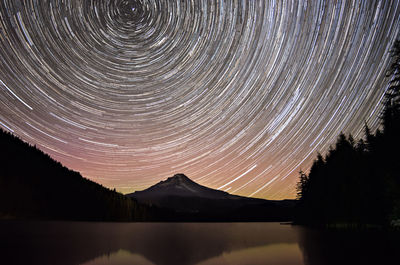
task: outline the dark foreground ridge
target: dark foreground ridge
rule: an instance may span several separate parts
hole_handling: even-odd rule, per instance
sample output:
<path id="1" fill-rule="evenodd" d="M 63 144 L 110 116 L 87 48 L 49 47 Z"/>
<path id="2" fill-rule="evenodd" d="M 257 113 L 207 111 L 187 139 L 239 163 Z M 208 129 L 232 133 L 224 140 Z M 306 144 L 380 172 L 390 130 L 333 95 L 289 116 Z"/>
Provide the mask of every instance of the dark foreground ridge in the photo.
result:
<path id="1" fill-rule="evenodd" d="M 159 216 L 160 219 L 166 221 L 270 221 L 288 221 L 292 219 L 292 214 L 295 203 L 295 200 L 289 200 L 275 201 L 244 197 L 230 194 L 224 191 L 216 190 L 200 185 L 193 181 L 183 174 L 176 174 L 176 175 L 158 183 L 145 190 L 127 194 L 127 196 L 133 198 L 142 204 L 150 206 L 150 205 L 165 209 L 166 213 L 170 213 L 172 215 Z"/>
<path id="2" fill-rule="evenodd" d="M 106 188 L 94 182 L 82 177 L 79 173 L 68 169 L 37 148 L 26 143 L 9 133 L 0 130 L 0 159 L 1 163 L 0 172 L 0 219 L 8 218 L 27 219 L 78 220 L 103 221 L 129 221 L 139 216 L 139 208 L 135 202 L 121 194 Z"/>

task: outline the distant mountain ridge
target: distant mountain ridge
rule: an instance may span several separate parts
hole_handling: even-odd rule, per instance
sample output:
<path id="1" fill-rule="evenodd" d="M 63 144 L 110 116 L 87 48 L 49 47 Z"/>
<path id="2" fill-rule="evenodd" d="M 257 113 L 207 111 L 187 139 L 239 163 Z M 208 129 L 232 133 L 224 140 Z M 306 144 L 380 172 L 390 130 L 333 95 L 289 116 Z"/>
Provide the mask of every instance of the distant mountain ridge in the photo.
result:
<path id="1" fill-rule="evenodd" d="M 126 195 L 131 197 L 164 196 L 172 196 L 193 197 L 191 196 L 200 197 L 214 199 L 228 199 L 226 198 L 234 199 L 239 196 L 231 195 L 226 192 L 209 188 L 201 185 L 193 181 L 183 174 L 179 173 L 174 175 L 173 177 L 169 177 L 167 180 L 161 181 L 145 190 L 141 191 L 137 191 L 133 193 Z"/>
<path id="2" fill-rule="evenodd" d="M 239 196 L 230 194 L 226 192 L 209 188 L 201 185 L 193 181 L 183 174 L 175 174 L 175 175 L 144 190 L 128 194 L 126 196 L 133 198 L 143 205 L 154 206 L 168 210 L 176 216 L 171 219 L 181 220 L 206 221 L 269 221 L 276 220 L 283 221 L 290 220 L 293 209 L 295 204 L 294 200 L 273 201 Z"/>

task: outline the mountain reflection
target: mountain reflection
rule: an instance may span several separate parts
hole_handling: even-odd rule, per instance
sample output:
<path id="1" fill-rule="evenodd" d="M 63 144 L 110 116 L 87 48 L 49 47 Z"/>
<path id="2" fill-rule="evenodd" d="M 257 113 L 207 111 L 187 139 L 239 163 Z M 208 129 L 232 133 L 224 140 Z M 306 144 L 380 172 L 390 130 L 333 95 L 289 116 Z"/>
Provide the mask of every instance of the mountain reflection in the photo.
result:
<path id="1" fill-rule="evenodd" d="M 277 223 L 95 223 L 73 222 L 27 222 L 1 221 L 0 226 L 0 264 L 56 264 L 67 265 L 74 264 L 95 265 L 110 264 L 119 265 L 138 264 L 175 265 L 252 264 L 310 265 L 335 264 L 393 264 L 389 261 L 399 257 L 396 251 L 399 242 L 397 238 L 380 232 L 331 232 L 315 230 L 296 226 L 281 225 Z"/>
<path id="2" fill-rule="evenodd" d="M 293 243 L 294 244 L 274 244 L 265 246 L 250 248 L 229 252 L 225 252 L 218 256 L 206 260 L 196 264 L 197 265 L 223 265 L 227 264 L 234 265 L 244 264 L 259 265 L 271 264 L 272 265 L 289 265 L 303 264 L 301 252 L 297 244 Z M 125 250 L 119 250 L 117 252 L 99 257 L 82 265 L 104 265 L 108 264 L 119 265 L 126 265 L 130 264 L 141 265 L 150 265 L 154 264 L 138 254 L 131 253 Z"/>
<path id="3" fill-rule="evenodd" d="M 126 250 L 118 250 L 118 251 L 110 254 L 101 256 L 83 264 L 81 265 L 106 265 L 110 264 L 117 265 L 129 265 L 133 264 L 138 265 L 151 265 L 155 264 L 151 262 L 141 255 L 132 253 Z"/>

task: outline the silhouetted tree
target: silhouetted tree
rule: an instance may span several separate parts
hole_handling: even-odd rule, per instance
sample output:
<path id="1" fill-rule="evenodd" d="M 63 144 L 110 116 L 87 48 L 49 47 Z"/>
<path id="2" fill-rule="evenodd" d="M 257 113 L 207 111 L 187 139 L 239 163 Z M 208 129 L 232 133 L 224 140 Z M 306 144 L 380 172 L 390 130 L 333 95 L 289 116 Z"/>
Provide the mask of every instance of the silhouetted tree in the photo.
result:
<path id="1" fill-rule="evenodd" d="M 386 93 L 385 92 L 384 110 L 382 114 L 383 120 L 384 132 L 387 136 L 391 136 L 395 131 L 399 129 L 400 109 L 400 40 L 396 40 L 391 51 L 392 63 L 387 74 L 391 79 L 389 83 L 389 87 Z"/>
<path id="2" fill-rule="evenodd" d="M 307 186 L 309 182 L 308 181 L 308 177 L 301 169 L 299 173 L 300 177 L 299 181 L 297 184 L 297 199 L 299 199 L 304 198 L 304 194 L 307 194 L 308 186 Z"/>

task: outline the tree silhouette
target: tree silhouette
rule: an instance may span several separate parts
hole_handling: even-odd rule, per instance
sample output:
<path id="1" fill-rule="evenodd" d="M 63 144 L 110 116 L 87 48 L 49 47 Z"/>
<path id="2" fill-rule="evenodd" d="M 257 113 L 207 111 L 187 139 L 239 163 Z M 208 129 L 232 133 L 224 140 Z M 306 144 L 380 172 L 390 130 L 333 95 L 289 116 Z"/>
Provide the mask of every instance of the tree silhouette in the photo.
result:
<path id="1" fill-rule="evenodd" d="M 360 139 L 357 143 L 351 135 L 347 136 L 341 133 L 338 137 L 335 147 L 330 149 L 325 157 L 318 155 L 312 166 L 308 175 L 301 172 L 297 192 L 299 201 L 296 218 L 297 222 L 318 225 L 332 225 L 343 224 L 355 226 L 361 226 L 369 224 L 388 225 L 391 220 L 400 219 L 400 163 L 398 163 L 398 154 L 400 149 L 400 42 L 397 39 L 391 52 L 393 61 L 388 72 L 391 78 L 388 89 L 385 95 L 384 106 L 381 116 L 382 131 L 378 129 L 374 135 L 365 123 L 364 132 L 364 139 Z"/>

